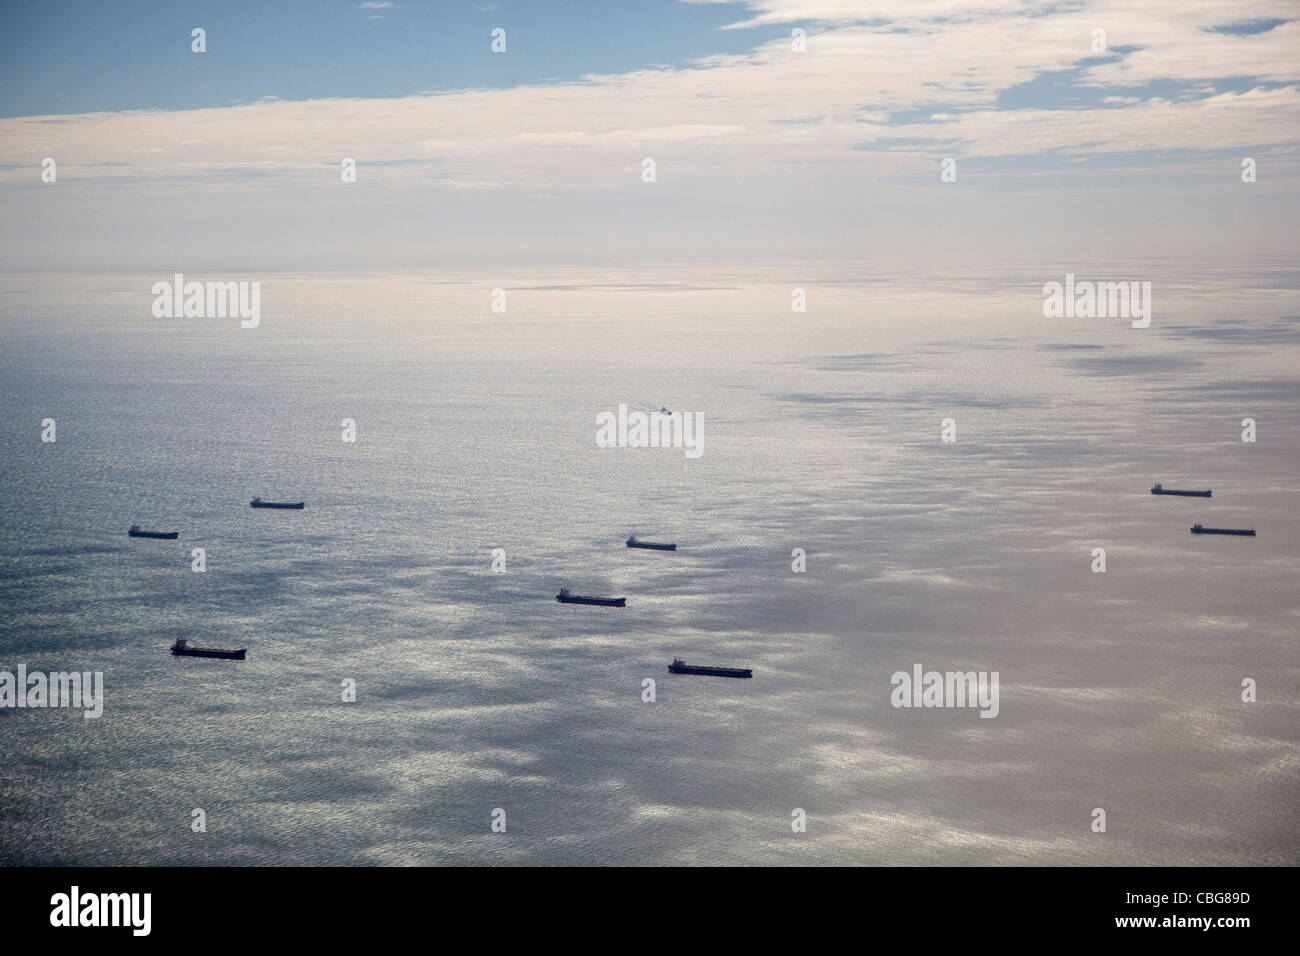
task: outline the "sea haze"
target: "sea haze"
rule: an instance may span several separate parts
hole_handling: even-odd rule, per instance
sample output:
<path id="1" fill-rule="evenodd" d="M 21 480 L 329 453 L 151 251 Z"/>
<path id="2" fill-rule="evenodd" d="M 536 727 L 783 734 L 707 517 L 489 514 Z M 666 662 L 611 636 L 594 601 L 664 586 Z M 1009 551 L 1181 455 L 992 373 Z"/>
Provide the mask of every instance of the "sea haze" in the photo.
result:
<path id="1" fill-rule="evenodd" d="M 6 275 L 0 286 L 0 670 L 104 672 L 105 713 L 0 708 L 0 862 L 7 864 L 1294 864 L 1300 861 L 1300 553 L 1300 303 L 1291 262 L 1216 273 L 1163 260 L 919 276 L 866 267 L 687 269 L 497 275 L 389 274 L 187 276 L 261 281 L 261 321 L 153 318 L 151 284 L 171 276 Z M 1139 275 L 1154 287 L 1153 321 L 1044 318 L 1042 283 Z M 998 671 L 1001 710 L 893 708 L 890 676 L 920 663 L 927 670 Z M 704 451 L 596 447 L 596 416 L 619 407 L 702 414 Z M 754 668 L 751 681 L 669 675 L 673 659 Z M 171 657 L 174 639 L 249 650 L 245 663 Z M 581 593 L 627 595 L 625 609 L 557 605 L 562 585 Z M 1193 522 L 1259 530 L 1255 538 L 1192 537 Z M 1152 482 L 1214 490 L 1213 499 L 1151 497 Z M 676 554 L 625 549 L 627 534 L 679 543 Z M 253 496 L 307 501 L 303 512 L 250 510 Z M 181 532 L 178 541 L 128 539 L 130 524 Z M 791 312 L 791 288 L 806 289 L 808 312 Z M 507 287 L 507 312 L 489 310 L 496 286 Z M 1240 441 L 1244 417 L 1257 420 L 1258 442 Z M 1092 573 L 1093 548 L 1106 549 L 1107 573 Z M 1091 832 L 1093 808 L 1106 809 L 1107 832 Z M 57 420 L 57 442 L 40 441 L 44 418 Z M 1241 701 L 1243 679 L 1258 682 L 1258 702 Z M 940 441 L 942 419 L 955 419 L 957 442 Z M 506 810 L 507 833 L 491 832 L 493 809 Z M 807 833 L 792 833 L 793 809 L 807 811 Z M 207 572 L 190 571 L 191 549 L 202 547 Z M 807 551 L 807 572 L 792 572 L 792 549 Z M 357 442 L 341 441 L 343 418 L 356 420 Z M 506 571 L 492 573 L 492 548 L 505 549 Z M 193 809 L 206 811 L 207 832 L 192 832 Z"/>

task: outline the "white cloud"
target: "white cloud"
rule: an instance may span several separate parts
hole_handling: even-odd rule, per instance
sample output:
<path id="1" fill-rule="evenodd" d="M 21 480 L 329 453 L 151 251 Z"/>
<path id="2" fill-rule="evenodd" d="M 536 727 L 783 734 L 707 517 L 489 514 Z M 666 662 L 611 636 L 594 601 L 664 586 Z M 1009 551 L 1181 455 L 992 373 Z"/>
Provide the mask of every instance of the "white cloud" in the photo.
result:
<path id="1" fill-rule="evenodd" d="M 653 154 L 676 182 L 719 176 L 752 180 L 759 194 L 776 166 L 783 176 L 824 176 L 828 167 L 863 167 L 874 141 L 901 136 L 955 140 L 967 155 L 1019 155 L 1072 146 L 1103 154 L 1145 148 L 1190 151 L 1294 142 L 1300 114 L 1298 86 L 1240 94 L 1220 94 L 1177 104 L 1136 97 L 1106 97 L 1107 110 L 1008 110 L 996 108 L 1000 91 L 1088 58 L 1091 17 L 1068 14 L 942 25 L 907 34 L 851 25 L 819 34 L 804 55 L 792 53 L 784 42 L 767 43 L 750 54 L 711 58 L 706 68 L 646 70 L 588 77 L 574 83 L 365 100 L 265 101 L 226 108 L 89 114 L 53 128 L 38 118 L 0 119 L 0 135 L 20 166 L 54 153 L 68 156 L 66 175 L 75 179 L 79 156 L 88 162 L 108 147 L 132 159 L 117 175 L 160 179 L 183 174 L 188 160 L 236 167 L 290 146 L 303 152 L 304 166 L 284 173 L 304 179 L 320 175 L 316 165 L 347 154 L 362 163 L 436 159 L 456 182 L 501 182 L 524 188 L 557 183 L 596 188 L 616 183 L 629 159 Z M 1181 12 L 1175 19 L 1201 47 L 1196 57 L 1131 54 L 1121 63 L 1091 67 L 1082 74 L 1085 84 L 1135 84 L 1205 75 L 1215 49 L 1229 76 L 1253 69 L 1275 81 L 1297 83 L 1297 33 L 1283 28 L 1253 37 L 1206 33 L 1198 26 L 1222 19 L 1204 12 L 1196 20 Z M 1128 13 L 1111 30 L 1146 49 L 1165 41 L 1171 21 Z M 889 126 L 885 116 L 922 109 L 931 122 Z M 875 156 L 870 165 L 880 176 L 898 175 L 898 156 Z M 369 176 L 401 182 L 401 166 Z M 25 169 L 2 174 L 9 183 L 23 180 Z"/>

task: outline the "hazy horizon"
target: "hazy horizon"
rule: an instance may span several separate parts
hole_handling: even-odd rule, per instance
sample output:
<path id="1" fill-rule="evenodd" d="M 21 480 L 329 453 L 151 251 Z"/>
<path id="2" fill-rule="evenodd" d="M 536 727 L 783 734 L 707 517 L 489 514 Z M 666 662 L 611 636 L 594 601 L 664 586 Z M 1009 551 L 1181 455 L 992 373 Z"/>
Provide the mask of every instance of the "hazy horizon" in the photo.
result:
<path id="1" fill-rule="evenodd" d="M 1160 252 L 1243 263 L 1293 247 L 1300 191 L 1300 23 L 1294 5 L 1276 0 L 1192 6 L 1171 0 L 1071 3 L 998 0 L 970 5 L 787 0 L 618 6 L 572 0 L 535 4 L 342 4 L 330 7 L 236 3 L 197 14 L 155 3 L 114 9 L 84 2 L 11 7 L 0 40 L 0 179 L 8 220 L 0 249 L 11 268 L 226 270 L 462 265 L 605 264 L 642 260 L 744 261 L 893 256 L 938 260 L 990 253 L 1010 263 L 1047 250 L 1064 259 L 1101 252 L 1136 258 Z M 192 52 L 191 28 L 205 29 L 205 53 Z M 56 161 L 57 182 L 41 182 L 45 159 Z M 355 182 L 342 182 L 343 160 L 355 160 Z M 496 29 L 505 30 L 505 52 L 491 52 Z M 642 179 L 644 160 L 655 162 L 655 182 Z M 1241 181 L 1246 159 L 1254 161 L 1253 183 Z"/>

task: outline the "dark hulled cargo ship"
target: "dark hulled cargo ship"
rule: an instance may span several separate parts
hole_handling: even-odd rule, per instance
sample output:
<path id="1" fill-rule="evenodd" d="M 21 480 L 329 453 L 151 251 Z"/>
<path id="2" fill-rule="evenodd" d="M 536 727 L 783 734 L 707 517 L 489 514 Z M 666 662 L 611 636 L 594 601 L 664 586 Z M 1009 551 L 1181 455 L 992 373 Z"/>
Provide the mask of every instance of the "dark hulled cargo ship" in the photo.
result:
<path id="1" fill-rule="evenodd" d="M 567 603 L 619 607 L 624 607 L 626 603 L 626 597 L 610 598 L 574 595 L 565 586 L 556 596 L 556 600 L 561 603 Z"/>
<path id="2" fill-rule="evenodd" d="M 263 501 L 259 496 L 250 502 L 250 506 L 254 508 L 289 509 L 301 510 L 305 507 L 305 502 L 298 502 L 294 503 L 286 502 L 271 502 Z"/>
<path id="3" fill-rule="evenodd" d="M 173 540 L 178 538 L 179 532 L 171 532 L 149 531 L 143 530 L 137 525 L 132 525 L 128 531 L 128 536 L 135 537 Z"/>
<path id="4" fill-rule="evenodd" d="M 752 678 L 752 669 L 689 665 L 680 659 L 675 658 L 668 668 L 670 672 L 680 674 L 689 674 L 738 678 Z"/>
<path id="5" fill-rule="evenodd" d="M 635 536 L 630 536 L 625 543 L 628 548 L 636 548 L 669 551 L 675 551 L 677 547 L 675 543 L 659 543 L 639 541 Z"/>
<path id="6" fill-rule="evenodd" d="M 1212 497 L 1212 490 L 1199 491 L 1187 490 L 1164 489 L 1161 484 L 1157 482 L 1151 489 L 1151 494 L 1156 495 L 1186 496 L 1191 497 L 1203 497 L 1208 498 Z"/>
<path id="7" fill-rule="evenodd" d="M 171 648 L 171 653 L 176 656 L 188 656 L 240 660 L 245 660 L 246 649 L 229 649 L 190 647 L 185 639 L 177 639 Z"/>
<path id="8" fill-rule="evenodd" d="M 1232 529 L 1210 528 L 1203 527 L 1199 522 L 1190 528 L 1191 534 L 1210 534 L 1225 535 L 1248 536 L 1256 536 L 1255 529 Z"/>

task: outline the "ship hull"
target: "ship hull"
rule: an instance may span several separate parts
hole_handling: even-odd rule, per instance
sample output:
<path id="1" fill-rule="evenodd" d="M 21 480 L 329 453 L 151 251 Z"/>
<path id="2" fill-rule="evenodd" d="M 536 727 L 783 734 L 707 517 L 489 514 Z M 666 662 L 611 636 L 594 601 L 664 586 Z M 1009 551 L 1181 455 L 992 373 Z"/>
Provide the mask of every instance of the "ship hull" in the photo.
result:
<path id="1" fill-rule="evenodd" d="M 233 650 L 209 648 L 172 648 L 172 655 L 177 656 L 186 656 L 212 658 L 236 660 L 245 660 L 246 649 Z"/>
<path id="2" fill-rule="evenodd" d="M 678 674 L 686 674 L 735 678 L 752 678 L 752 669 L 731 668 L 685 665 L 673 665 L 668 667 L 670 672 Z"/>
<path id="3" fill-rule="evenodd" d="M 677 548 L 676 544 L 666 544 L 642 542 L 627 542 L 627 547 L 633 548 L 668 551 L 675 551 Z"/>
<path id="4" fill-rule="evenodd" d="M 305 508 L 305 502 L 292 503 L 272 502 L 251 502 L 250 506 L 254 508 L 276 509 L 301 510 Z"/>
<path id="5" fill-rule="evenodd" d="M 1176 490 L 1154 490 L 1150 493 L 1154 495 L 1201 497 L 1208 498 L 1212 497 L 1212 490 L 1200 491 Z"/>
<path id="6" fill-rule="evenodd" d="M 1252 529 L 1238 529 L 1192 528 L 1190 533 L 1197 534 L 1229 535 L 1240 536 L 1256 536 L 1256 531 Z"/>
<path id="7" fill-rule="evenodd" d="M 626 598 L 606 598 L 575 596 L 563 596 L 557 595 L 557 602 L 562 603 L 617 607 L 624 607 L 626 604 Z"/>
<path id="8" fill-rule="evenodd" d="M 180 532 L 172 532 L 168 533 L 162 532 L 138 531 L 128 531 L 128 535 L 132 537 L 174 540 L 178 538 Z"/>

